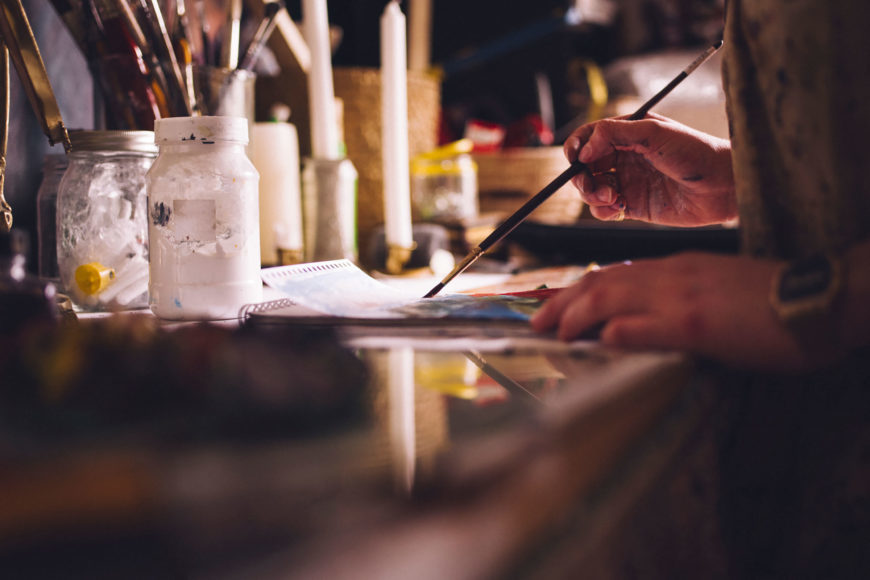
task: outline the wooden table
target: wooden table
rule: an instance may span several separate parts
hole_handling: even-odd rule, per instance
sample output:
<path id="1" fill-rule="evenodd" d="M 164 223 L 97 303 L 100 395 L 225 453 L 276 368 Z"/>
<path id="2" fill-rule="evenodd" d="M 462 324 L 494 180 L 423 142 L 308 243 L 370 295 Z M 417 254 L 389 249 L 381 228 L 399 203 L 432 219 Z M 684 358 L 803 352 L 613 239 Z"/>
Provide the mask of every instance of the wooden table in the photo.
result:
<path id="1" fill-rule="evenodd" d="M 173 446 L 103 441 L 50 453 L 20 457 L 7 453 L 0 471 L 0 493 L 6 507 L 0 511 L 0 562 L 8 569 L 111 571 L 129 578 L 174 575 L 209 578 L 406 578 L 577 577 L 578 571 L 593 570 L 606 575 L 625 565 L 624 553 L 615 547 L 626 539 L 681 455 L 704 439 L 697 436 L 710 414 L 713 396 L 699 385 L 692 360 L 680 353 L 611 351 L 592 343 L 569 346 L 547 341 L 506 352 L 484 352 L 471 359 L 467 351 L 369 347 L 354 351 L 371 373 L 364 400 L 365 418 L 341 428 L 282 437 L 255 445 L 201 443 Z M 414 362 L 411 384 L 398 385 L 390 368 L 397 356 Z M 57 555 L 50 565 L 38 556 L 47 551 Z"/>

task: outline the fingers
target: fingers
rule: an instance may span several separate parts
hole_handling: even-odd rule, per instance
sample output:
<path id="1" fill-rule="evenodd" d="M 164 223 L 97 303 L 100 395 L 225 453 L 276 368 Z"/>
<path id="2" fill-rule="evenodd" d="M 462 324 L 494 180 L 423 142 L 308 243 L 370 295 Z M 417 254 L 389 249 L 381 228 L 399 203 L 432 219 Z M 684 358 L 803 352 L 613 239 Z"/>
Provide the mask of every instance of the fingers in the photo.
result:
<path id="1" fill-rule="evenodd" d="M 627 184 L 644 181 L 639 175 L 649 170 L 650 165 L 639 158 L 640 165 L 629 163 L 630 159 L 624 162 L 616 157 L 621 152 L 629 152 L 645 156 L 652 151 L 650 143 L 655 141 L 654 136 L 659 132 L 664 121 L 657 119 L 648 119 L 637 121 L 607 119 L 579 127 L 565 142 L 564 151 L 570 162 L 577 158 L 588 165 L 591 171 L 576 176 L 572 182 L 580 193 L 582 199 L 590 208 L 590 212 L 597 220 L 618 221 L 627 217 L 627 200 L 621 188 L 620 179 L 626 180 Z"/>
<path id="2" fill-rule="evenodd" d="M 602 344 L 625 349 L 659 349 L 692 352 L 724 362 L 751 368 L 799 371 L 819 362 L 806 362 L 816 355 L 827 361 L 828 354 L 802 348 L 777 319 L 768 304 L 769 282 L 778 266 L 774 261 L 696 253 L 688 253 L 659 259 L 641 260 L 630 266 L 608 266 L 586 275 L 576 284 L 551 298 L 532 320 L 532 326 L 539 332 L 555 330 L 555 335 L 562 340 L 576 339 L 596 328 Z"/>
<path id="3" fill-rule="evenodd" d="M 593 136 L 602 131 L 602 127 L 613 121 L 609 120 L 603 120 L 585 125 L 579 128 L 567 138 L 563 146 L 563 151 L 568 161 L 572 162 L 583 156 L 581 160 L 589 166 L 593 173 L 607 172 L 615 167 L 615 154 L 617 149 L 613 147 L 604 147 L 599 143 L 598 151 L 591 155 L 585 152 Z"/>
<path id="4" fill-rule="evenodd" d="M 578 155 L 581 148 L 587 141 L 594 128 L 594 124 L 590 123 L 582 126 L 574 131 L 564 142 L 563 149 L 565 155 L 569 162 L 572 162 L 578 159 Z"/>
<path id="5" fill-rule="evenodd" d="M 573 183 L 580 193 L 581 198 L 589 207 L 594 218 L 605 221 L 618 221 L 626 218 L 626 202 L 624 197 L 620 192 L 618 175 L 614 172 L 604 172 L 602 173 L 583 173 L 573 178 Z"/>
<path id="6" fill-rule="evenodd" d="M 564 290 L 547 301 L 530 321 L 534 329 L 540 332 L 545 332 L 555 328 L 557 336 L 564 341 L 576 338 L 595 326 L 614 317 L 639 312 L 645 308 L 646 289 L 636 284 L 629 284 L 622 282 L 631 266 L 620 265 L 606 268 L 598 272 L 589 272 L 575 285 Z"/>
<path id="7" fill-rule="evenodd" d="M 562 312 L 571 301 L 577 298 L 589 284 L 589 280 L 598 274 L 594 272 L 587 272 L 580 281 L 556 294 L 545 302 L 543 306 L 539 309 L 531 319 L 532 326 L 536 331 L 545 332 L 555 327 L 559 322 Z"/>
<path id="8" fill-rule="evenodd" d="M 581 150 L 587 143 L 594 132 L 600 130 L 604 126 L 606 131 L 607 124 L 617 121 L 626 122 L 628 117 L 625 116 L 612 119 L 607 119 L 585 124 L 574 131 L 564 142 L 563 149 L 567 159 L 571 162 L 577 160 Z M 655 119 L 661 121 L 667 121 L 666 118 L 655 116 Z M 586 163 L 593 161 L 593 155 L 587 154 L 590 158 Z"/>
<path id="9" fill-rule="evenodd" d="M 590 164 L 601 158 L 612 154 L 618 151 L 630 151 L 647 157 L 655 148 L 656 137 L 660 132 L 661 121 L 650 119 L 635 121 L 609 119 L 599 121 L 588 135 L 583 146 L 579 149 L 578 158 L 581 162 Z"/>
<path id="10" fill-rule="evenodd" d="M 628 217 L 628 209 L 624 199 L 621 195 L 616 198 L 613 204 L 606 206 L 594 206 L 589 203 L 590 212 L 594 218 L 603 221 L 622 221 Z"/>
<path id="11" fill-rule="evenodd" d="M 582 200 L 591 206 L 609 206 L 615 203 L 619 194 L 619 185 L 617 176 L 614 172 L 594 173 L 596 172 L 588 173 L 584 172 L 573 179 L 573 183 L 580 193 Z"/>
<path id="12" fill-rule="evenodd" d="M 638 261 L 632 264 L 615 264 L 587 273 L 578 283 L 559 293 L 546 302 L 532 320 L 532 327 L 539 332 L 554 331 L 560 340 L 576 339 L 594 328 L 601 327 L 599 338 L 604 344 L 626 348 L 676 348 L 702 352 L 711 348 L 711 337 L 717 333 L 707 314 L 716 310 L 721 301 L 715 297 L 719 284 L 709 284 L 709 279 L 718 266 L 714 265 L 701 271 L 697 268 L 710 260 L 702 255 L 685 254 L 674 257 Z M 728 291 L 729 299 L 733 299 L 734 291 Z M 766 278 L 761 283 L 766 289 Z"/>
<path id="13" fill-rule="evenodd" d="M 629 151 L 645 157 L 649 162 L 654 163 L 662 149 L 687 146 L 696 147 L 701 143 L 710 141 L 710 137 L 666 117 L 650 113 L 644 119 L 632 121 L 626 118 L 610 118 L 587 124 L 579 128 L 566 139 L 563 149 L 568 160 L 572 162 L 578 160 L 589 165 L 596 165 L 602 159 L 619 151 Z M 596 170 L 607 169 L 595 166 Z"/>
<path id="14" fill-rule="evenodd" d="M 670 321 L 665 320 L 661 315 L 647 313 L 623 316 L 610 320 L 601 331 L 599 337 L 602 344 L 620 348 L 647 348 L 660 349 L 686 348 L 682 335 L 675 331 L 675 325 Z"/>

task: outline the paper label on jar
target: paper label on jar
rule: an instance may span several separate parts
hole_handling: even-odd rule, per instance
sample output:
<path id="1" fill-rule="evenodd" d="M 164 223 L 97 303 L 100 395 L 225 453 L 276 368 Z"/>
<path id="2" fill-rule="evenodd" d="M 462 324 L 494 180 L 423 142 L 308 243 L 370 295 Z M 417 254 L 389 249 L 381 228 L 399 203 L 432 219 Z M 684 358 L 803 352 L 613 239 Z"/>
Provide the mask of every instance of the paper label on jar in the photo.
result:
<path id="1" fill-rule="evenodd" d="M 179 241 L 195 241 L 203 243 L 216 241 L 216 205 L 214 200 L 173 200 L 173 214 L 172 225 L 175 238 Z"/>

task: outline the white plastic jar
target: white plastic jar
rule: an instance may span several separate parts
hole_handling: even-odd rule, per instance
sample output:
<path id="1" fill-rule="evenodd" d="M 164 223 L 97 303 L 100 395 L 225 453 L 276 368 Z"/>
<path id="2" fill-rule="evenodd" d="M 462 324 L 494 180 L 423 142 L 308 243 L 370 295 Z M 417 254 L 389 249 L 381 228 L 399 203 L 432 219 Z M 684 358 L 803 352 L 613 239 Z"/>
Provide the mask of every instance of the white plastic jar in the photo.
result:
<path id="1" fill-rule="evenodd" d="M 156 317 L 172 320 L 215 320 L 236 318 L 243 305 L 262 301 L 258 197 L 258 173 L 244 151 L 249 138 L 246 118 L 202 116 L 159 119 L 155 123 L 155 139 L 160 151 L 146 177 L 149 214 L 148 224 L 150 265 L 149 304 Z"/>

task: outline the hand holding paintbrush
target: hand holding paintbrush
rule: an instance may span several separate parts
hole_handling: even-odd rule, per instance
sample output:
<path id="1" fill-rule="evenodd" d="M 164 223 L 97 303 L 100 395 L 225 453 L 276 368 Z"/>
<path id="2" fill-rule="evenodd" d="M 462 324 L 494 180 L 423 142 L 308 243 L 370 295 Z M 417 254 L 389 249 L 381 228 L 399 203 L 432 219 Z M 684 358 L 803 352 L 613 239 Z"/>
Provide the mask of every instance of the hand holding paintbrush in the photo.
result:
<path id="1" fill-rule="evenodd" d="M 469 267 L 487 251 L 509 234 L 539 206 L 575 176 L 588 169 L 584 163 L 575 160 L 568 168 L 522 206 L 502 223 L 461 261 L 446 277 L 426 294 L 424 298 L 433 297 L 443 289 L 450 281 Z M 719 41 L 705 51 L 671 81 L 630 116 L 628 120 L 639 120 L 645 117 L 652 107 L 656 105 L 698 67 L 705 62 L 722 46 L 723 42 Z"/>

